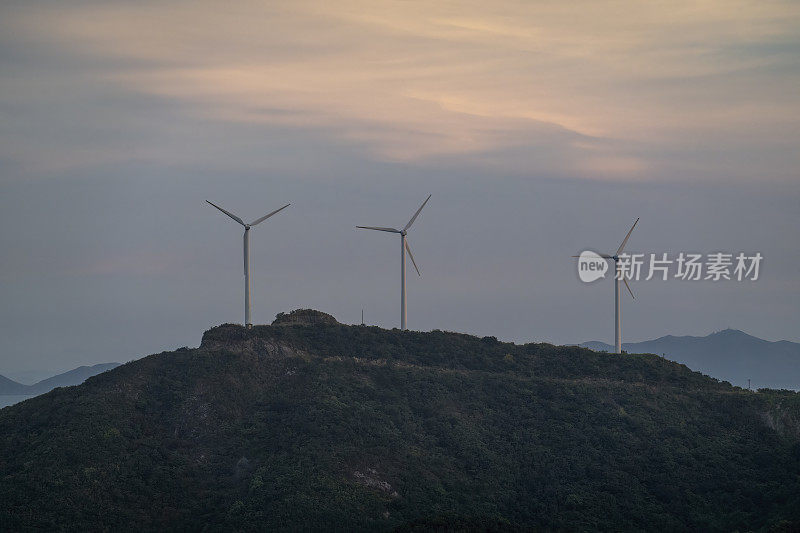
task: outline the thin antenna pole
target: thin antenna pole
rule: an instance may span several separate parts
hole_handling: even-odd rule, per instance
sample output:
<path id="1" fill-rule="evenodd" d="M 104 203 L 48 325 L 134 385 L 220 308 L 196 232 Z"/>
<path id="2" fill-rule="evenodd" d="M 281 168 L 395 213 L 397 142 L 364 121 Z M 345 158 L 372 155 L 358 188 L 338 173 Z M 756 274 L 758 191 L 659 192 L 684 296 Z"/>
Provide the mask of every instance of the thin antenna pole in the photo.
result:
<path id="1" fill-rule="evenodd" d="M 364 318 L 364 310 L 362 307 L 361 314 L 361 325 L 363 326 L 365 325 Z"/>

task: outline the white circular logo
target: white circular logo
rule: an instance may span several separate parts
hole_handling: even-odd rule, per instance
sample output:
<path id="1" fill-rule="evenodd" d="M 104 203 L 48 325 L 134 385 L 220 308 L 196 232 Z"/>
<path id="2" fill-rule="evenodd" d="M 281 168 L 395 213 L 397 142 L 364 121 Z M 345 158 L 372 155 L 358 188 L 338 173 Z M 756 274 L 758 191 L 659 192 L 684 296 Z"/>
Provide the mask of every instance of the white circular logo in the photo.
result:
<path id="1" fill-rule="evenodd" d="M 604 277 L 609 267 L 608 261 L 595 252 L 591 251 L 584 251 L 579 255 L 578 266 L 578 273 L 581 281 L 588 283 L 592 282 Z"/>

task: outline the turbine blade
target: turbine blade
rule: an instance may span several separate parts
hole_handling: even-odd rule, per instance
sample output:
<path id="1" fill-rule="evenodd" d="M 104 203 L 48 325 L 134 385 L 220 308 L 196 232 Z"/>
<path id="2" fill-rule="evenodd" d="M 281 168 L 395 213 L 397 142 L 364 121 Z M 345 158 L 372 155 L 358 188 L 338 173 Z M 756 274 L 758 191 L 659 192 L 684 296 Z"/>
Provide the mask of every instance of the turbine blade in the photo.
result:
<path id="1" fill-rule="evenodd" d="M 632 232 L 639 220 L 639 218 L 637 218 L 633 225 L 626 236 L 622 243 L 618 249 L 615 255 L 619 255 L 623 250 Z"/>
<path id="2" fill-rule="evenodd" d="M 613 256 L 609 255 L 601 254 L 595 254 L 597 257 L 609 259 L 613 259 Z M 582 257 L 579 255 L 574 255 L 570 257 L 577 258 Z"/>
<path id="3" fill-rule="evenodd" d="M 635 299 L 635 296 L 634 296 L 630 287 L 626 279 L 623 277 L 622 279 L 631 296 Z"/>
<path id="4" fill-rule="evenodd" d="M 247 225 L 240 218 L 233 214 L 227 211 L 213 203 L 207 200 L 206 200 L 209 204 L 216 208 L 231 218 L 239 223 L 244 226 Z"/>
<path id="5" fill-rule="evenodd" d="M 356 226 L 356 228 L 382 231 L 396 233 L 400 233 L 400 230 L 394 229 L 395 228 L 381 227 L 376 227 L 360 226 Z"/>
<path id="6" fill-rule="evenodd" d="M 260 223 L 274 215 L 287 207 L 292 204 L 287 204 L 282 207 L 256 220 L 250 224 L 250 226 L 254 226 Z"/>
<path id="7" fill-rule="evenodd" d="M 430 193 L 429 195 L 407 224 L 403 229 L 403 231 L 405 231 L 409 229 L 412 225 L 418 216 L 421 211 L 429 200 L 431 196 Z"/>
<path id="8" fill-rule="evenodd" d="M 405 247 L 411 260 L 414 267 L 418 274 L 418 276 L 422 276 L 418 268 L 413 255 L 410 249 L 407 238 L 404 242 L 405 242 Z"/>

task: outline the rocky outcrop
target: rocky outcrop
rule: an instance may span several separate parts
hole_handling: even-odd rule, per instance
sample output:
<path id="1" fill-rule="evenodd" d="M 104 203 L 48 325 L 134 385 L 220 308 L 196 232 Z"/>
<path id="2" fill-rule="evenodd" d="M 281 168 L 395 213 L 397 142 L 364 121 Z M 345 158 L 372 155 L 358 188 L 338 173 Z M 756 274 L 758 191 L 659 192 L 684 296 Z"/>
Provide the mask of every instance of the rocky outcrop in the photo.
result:
<path id="1" fill-rule="evenodd" d="M 778 404 L 768 411 L 761 413 L 761 418 L 768 427 L 783 436 L 795 440 L 800 440 L 800 420 L 798 420 L 791 410 Z"/>
<path id="2" fill-rule="evenodd" d="M 330 326 L 341 325 L 332 315 L 312 309 L 298 309 L 287 313 L 279 313 L 271 325 L 257 325 L 249 329 L 237 324 L 229 323 L 214 327 L 204 332 L 200 347 L 202 349 L 216 349 L 220 348 L 233 349 L 238 346 L 253 345 L 259 344 L 261 348 L 271 352 L 276 350 L 280 351 L 280 347 L 273 342 L 275 331 L 274 326 Z"/>
<path id="3" fill-rule="evenodd" d="M 377 471 L 372 468 L 368 468 L 364 472 L 357 470 L 353 472 L 353 477 L 356 482 L 367 487 L 384 493 L 394 498 L 399 497 L 398 494 L 387 481 L 380 479 Z"/>
<path id="4" fill-rule="evenodd" d="M 292 344 L 273 337 L 269 332 L 271 326 L 257 326 L 249 330 L 239 325 L 226 324 L 210 329 L 204 333 L 199 349 L 209 351 L 224 351 L 264 357 L 282 357 L 305 356 L 304 352 Z"/>
<path id="5" fill-rule="evenodd" d="M 309 309 L 298 309 L 287 313 L 279 313 L 271 325 L 276 326 L 292 326 L 299 325 L 306 326 L 329 325 L 336 325 L 340 323 L 331 315 L 320 311 Z"/>

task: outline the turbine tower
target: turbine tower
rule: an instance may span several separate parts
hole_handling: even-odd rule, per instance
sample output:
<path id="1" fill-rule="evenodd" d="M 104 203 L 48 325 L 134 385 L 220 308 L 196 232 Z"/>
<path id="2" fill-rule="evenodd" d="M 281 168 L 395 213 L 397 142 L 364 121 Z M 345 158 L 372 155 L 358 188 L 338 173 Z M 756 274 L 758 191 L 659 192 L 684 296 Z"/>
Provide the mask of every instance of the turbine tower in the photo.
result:
<path id="1" fill-rule="evenodd" d="M 614 264 L 615 292 L 615 353 L 622 354 L 622 335 L 621 331 L 622 325 L 622 308 L 621 283 L 624 283 L 632 298 L 636 299 L 627 281 L 624 277 L 624 273 L 619 273 L 619 256 L 623 251 L 631 234 L 640 219 L 637 218 L 614 255 L 599 255 L 603 258 L 613 260 Z"/>
<path id="2" fill-rule="evenodd" d="M 255 220 L 247 225 L 242 219 L 207 200 L 205 201 L 228 216 L 232 219 L 240 224 L 244 227 L 243 244 L 244 268 L 245 292 L 245 325 L 247 329 L 252 328 L 250 313 L 250 293 L 249 270 L 249 233 L 250 229 L 284 209 L 291 204 L 288 204 Z"/>
<path id="3" fill-rule="evenodd" d="M 386 227 L 355 226 L 358 228 L 381 231 L 400 234 L 401 240 L 401 330 L 406 330 L 407 315 L 406 300 L 406 261 L 405 257 L 407 252 L 419 277 L 421 275 L 410 249 L 406 236 L 408 231 L 413 224 L 424 207 L 432 196 L 430 194 L 402 230 Z"/>

